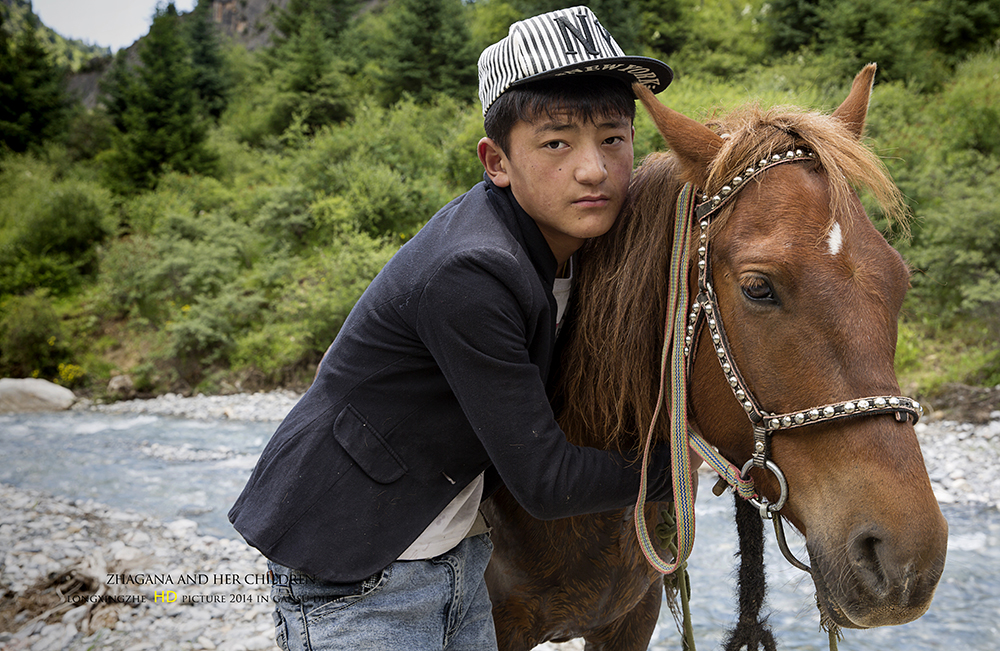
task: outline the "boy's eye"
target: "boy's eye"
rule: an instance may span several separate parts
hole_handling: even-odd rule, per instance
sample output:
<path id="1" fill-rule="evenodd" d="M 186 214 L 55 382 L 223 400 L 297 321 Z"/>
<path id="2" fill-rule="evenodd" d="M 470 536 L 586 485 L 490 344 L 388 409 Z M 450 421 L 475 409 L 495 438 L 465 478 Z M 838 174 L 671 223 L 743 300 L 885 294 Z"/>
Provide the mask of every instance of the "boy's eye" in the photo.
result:
<path id="1" fill-rule="evenodd" d="M 613 136 L 605 139 L 604 143 L 610 145 L 617 144 L 624 141 L 624 138 L 621 136 Z"/>
<path id="2" fill-rule="evenodd" d="M 544 144 L 543 147 L 554 150 L 562 148 L 566 144 L 561 141 L 552 141 Z"/>

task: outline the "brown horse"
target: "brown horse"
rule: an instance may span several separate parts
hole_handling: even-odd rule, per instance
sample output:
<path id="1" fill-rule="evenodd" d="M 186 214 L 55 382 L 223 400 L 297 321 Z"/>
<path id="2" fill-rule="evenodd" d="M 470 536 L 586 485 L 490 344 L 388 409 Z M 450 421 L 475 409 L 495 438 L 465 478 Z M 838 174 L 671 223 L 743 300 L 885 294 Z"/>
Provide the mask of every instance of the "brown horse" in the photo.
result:
<path id="1" fill-rule="evenodd" d="M 871 64 L 858 75 L 846 100 L 831 116 L 798 110 L 742 109 L 705 126 L 664 107 L 640 87 L 636 90 L 673 153 L 651 155 L 636 172 L 629 204 L 611 232 L 585 249 L 578 288 L 575 323 L 568 335 L 554 402 L 567 437 L 576 444 L 634 452 L 652 419 L 658 393 L 674 203 L 684 182 L 716 195 L 757 162 L 800 149 L 812 152 L 810 159 L 771 167 L 746 183 L 710 226 L 709 270 L 734 360 L 750 393 L 771 413 L 784 414 L 865 396 L 897 396 L 900 392 L 893 368 L 898 315 L 908 283 L 909 269 L 869 220 L 853 188 L 866 187 L 887 216 L 903 222 L 901 197 L 876 156 L 860 142 L 875 72 Z M 841 627 L 862 628 L 906 623 L 926 612 L 945 563 L 947 525 L 934 498 L 911 420 L 884 414 L 816 421 L 803 428 L 774 434 L 770 455 L 787 477 L 788 499 L 781 513 L 804 535 L 822 618 Z M 501 651 L 525 650 L 543 642 L 585 637 L 588 649 L 646 649 L 659 613 L 664 581 L 641 555 L 629 510 L 544 522 L 533 519 L 503 490 L 483 505 L 494 532 L 495 552 L 487 573 Z M 703 335 L 696 340 L 688 373 L 690 423 L 730 461 L 740 467 L 754 455 L 754 432 L 745 407 L 735 398 L 711 337 Z M 773 503 L 780 496 L 778 483 L 770 472 L 751 469 L 758 491 Z M 664 504 L 645 508 L 651 528 Z M 699 290 L 695 264 L 689 272 L 692 296 Z M 656 436 L 668 437 L 666 419 L 659 419 Z"/>

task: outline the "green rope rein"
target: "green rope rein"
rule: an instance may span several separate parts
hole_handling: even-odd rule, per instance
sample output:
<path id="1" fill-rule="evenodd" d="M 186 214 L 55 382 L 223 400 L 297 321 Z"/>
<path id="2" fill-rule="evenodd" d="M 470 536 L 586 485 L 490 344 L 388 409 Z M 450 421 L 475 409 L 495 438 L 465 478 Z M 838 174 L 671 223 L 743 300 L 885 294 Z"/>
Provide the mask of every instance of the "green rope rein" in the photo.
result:
<path id="1" fill-rule="evenodd" d="M 691 216 L 694 208 L 694 188 L 687 183 L 678 198 L 674 234 L 674 243 L 670 272 L 667 314 L 674 316 L 666 321 L 661 359 L 661 377 L 659 394 L 645 444 L 638 497 L 634 513 L 635 526 L 640 545 L 647 559 L 655 569 L 664 574 L 672 574 L 684 565 L 692 550 L 694 538 L 694 493 L 688 448 L 686 409 L 686 388 L 683 349 L 685 321 L 684 316 L 688 302 L 688 289 L 686 280 Z M 671 372 L 671 461 L 673 493 L 677 516 L 676 556 L 672 562 L 664 562 L 655 549 L 646 524 L 644 507 L 647 495 L 647 471 L 649 453 L 657 419 L 664 401 L 667 382 L 666 375 L 668 364 Z"/>

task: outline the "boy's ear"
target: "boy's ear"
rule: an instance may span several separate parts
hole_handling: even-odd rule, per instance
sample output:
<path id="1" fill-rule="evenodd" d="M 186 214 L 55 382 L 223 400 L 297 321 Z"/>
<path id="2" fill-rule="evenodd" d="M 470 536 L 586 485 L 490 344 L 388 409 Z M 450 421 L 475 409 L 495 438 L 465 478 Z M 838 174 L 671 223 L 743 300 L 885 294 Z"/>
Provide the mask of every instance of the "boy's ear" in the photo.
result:
<path id="1" fill-rule="evenodd" d="M 495 185 L 499 187 L 507 187 L 511 184 L 507 171 L 508 161 L 500 147 L 490 138 L 485 137 L 479 141 L 477 149 L 479 158 L 487 174 Z"/>

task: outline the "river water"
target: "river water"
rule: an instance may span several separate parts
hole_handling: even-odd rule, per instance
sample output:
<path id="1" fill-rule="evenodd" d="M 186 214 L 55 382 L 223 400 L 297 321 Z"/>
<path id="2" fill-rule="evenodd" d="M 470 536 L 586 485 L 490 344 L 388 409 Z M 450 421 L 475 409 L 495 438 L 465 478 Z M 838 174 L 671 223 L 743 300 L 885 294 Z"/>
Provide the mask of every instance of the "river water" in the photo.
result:
<path id="1" fill-rule="evenodd" d="M 149 415 L 114 415 L 86 412 L 0 416 L 0 482 L 76 499 L 90 499 L 167 521 L 185 517 L 198 522 L 200 533 L 237 538 L 225 514 L 238 494 L 276 424 L 241 421 L 201 421 Z M 942 508 L 950 526 L 948 561 L 932 606 L 922 618 L 904 626 L 862 631 L 846 631 L 839 649 L 865 651 L 953 649 L 957 651 L 996 651 L 1000 646 L 1000 511 L 992 507 L 946 503 Z M 693 586 L 692 607 L 696 639 L 700 650 L 718 649 L 735 614 L 734 580 L 736 539 L 731 497 L 714 498 L 709 490 L 701 490 L 698 500 L 697 541 L 689 565 Z M 769 527 L 767 553 L 770 621 L 782 650 L 817 651 L 827 648 L 826 635 L 819 631 L 812 582 L 804 573 L 791 567 L 779 554 Z M 649 649 L 663 651 L 680 649 L 672 617 L 665 608 Z M 803 542 L 792 531 L 790 544 L 800 558 L 806 558 Z"/>

